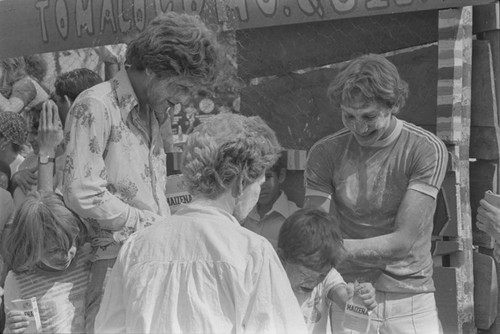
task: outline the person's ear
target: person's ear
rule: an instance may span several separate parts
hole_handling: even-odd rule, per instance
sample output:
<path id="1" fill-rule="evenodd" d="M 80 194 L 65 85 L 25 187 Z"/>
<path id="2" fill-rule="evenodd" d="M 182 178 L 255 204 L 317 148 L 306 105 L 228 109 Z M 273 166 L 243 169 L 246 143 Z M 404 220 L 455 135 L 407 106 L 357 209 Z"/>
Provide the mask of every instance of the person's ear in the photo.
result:
<path id="1" fill-rule="evenodd" d="M 240 176 L 236 176 L 231 185 L 232 196 L 236 199 L 238 199 L 243 193 L 244 188 L 242 179 Z"/>
<path id="2" fill-rule="evenodd" d="M 284 182 L 286 178 L 287 170 L 286 168 L 281 168 L 279 174 L 278 181 L 280 184 Z"/>

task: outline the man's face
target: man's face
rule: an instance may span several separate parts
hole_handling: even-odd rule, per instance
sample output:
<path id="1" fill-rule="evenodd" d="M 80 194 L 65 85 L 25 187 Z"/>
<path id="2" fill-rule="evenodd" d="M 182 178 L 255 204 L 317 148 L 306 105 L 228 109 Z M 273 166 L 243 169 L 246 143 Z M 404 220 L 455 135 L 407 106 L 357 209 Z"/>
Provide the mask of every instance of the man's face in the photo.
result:
<path id="1" fill-rule="evenodd" d="M 168 118 L 170 109 L 177 104 L 184 104 L 190 99 L 189 91 L 187 88 L 177 83 L 174 78 L 168 78 L 162 79 L 153 74 L 147 86 L 147 95 L 149 107 L 154 111 L 160 123 L 162 123 Z"/>
<path id="2" fill-rule="evenodd" d="M 304 266 L 299 264 L 286 262 L 284 264 L 284 268 L 286 272 L 292 288 L 295 294 L 303 295 L 311 293 L 314 288 L 320 283 L 324 280 L 330 269 L 326 267 L 319 271 L 315 271 Z"/>
<path id="3" fill-rule="evenodd" d="M 276 201 L 280 194 L 280 185 L 282 182 L 281 178 L 276 171 L 271 170 L 267 170 L 265 174 L 265 181 L 261 186 L 260 195 L 258 201 L 259 204 L 264 205 L 272 205 Z M 281 171 L 280 175 L 284 172 Z"/>
<path id="4" fill-rule="evenodd" d="M 343 123 L 353 134 L 358 143 L 363 146 L 370 146 L 389 135 L 392 116 L 392 111 L 390 108 L 384 107 L 376 103 L 373 103 L 365 107 L 356 108 L 344 106 L 341 106 L 342 118 Z"/>

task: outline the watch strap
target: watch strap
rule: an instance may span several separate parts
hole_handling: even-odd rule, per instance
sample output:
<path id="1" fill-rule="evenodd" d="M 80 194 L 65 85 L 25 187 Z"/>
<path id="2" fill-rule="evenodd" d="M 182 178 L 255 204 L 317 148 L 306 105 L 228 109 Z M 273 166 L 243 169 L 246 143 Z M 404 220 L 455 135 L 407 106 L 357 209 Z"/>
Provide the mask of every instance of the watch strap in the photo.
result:
<path id="1" fill-rule="evenodd" d="M 39 156 L 39 163 L 42 164 L 55 163 L 55 158 L 47 156 Z"/>

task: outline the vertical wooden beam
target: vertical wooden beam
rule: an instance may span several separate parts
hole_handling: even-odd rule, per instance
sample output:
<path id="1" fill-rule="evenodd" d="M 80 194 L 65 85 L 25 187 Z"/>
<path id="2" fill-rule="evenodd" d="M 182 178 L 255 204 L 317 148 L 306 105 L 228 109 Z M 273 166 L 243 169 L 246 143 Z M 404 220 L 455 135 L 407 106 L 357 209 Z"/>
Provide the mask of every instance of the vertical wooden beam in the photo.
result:
<path id="1" fill-rule="evenodd" d="M 457 273 L 455 282 L 448 282 L 456 285 L 457 297 L 457 329 L 447 331 L 454 334 L 475 333 L 474 320 L 472 246 L 471 215 L 469 197 L 469 162 L 470 118 L 471 75 L 472 53 L 472 6 L 459 8 L 439 11 L 438 74 L 437 133 L 440 138 L 447 143 L 450 151 L 456 158 L 456 172 L 457 218 L 458 241 L 462 243 L 464 250 L 450 255 L 450 266 L 456 268 Z M 454 310 L 438 310 L 441 312 L 454 312 Z"/>

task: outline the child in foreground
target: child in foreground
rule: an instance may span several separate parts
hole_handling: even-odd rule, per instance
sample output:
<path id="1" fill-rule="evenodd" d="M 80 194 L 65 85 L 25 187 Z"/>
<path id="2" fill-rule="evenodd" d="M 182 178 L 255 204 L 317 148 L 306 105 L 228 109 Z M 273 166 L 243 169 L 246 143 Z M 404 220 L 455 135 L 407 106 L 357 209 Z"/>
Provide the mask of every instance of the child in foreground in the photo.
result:
<path id="1" fill-rule="evenodd" d="M 343 310 L 347 301 L 352 298 L 354 294 L 358 295 L 368 310 L 374 309 L 376 305 L 375 296 L 375 290 L 371 283 L 346 284 L 342 277 L 335 268 L 342 260 L 346 252 L 343 246 L 343 242 L 338 225 L 334 218 L 322 210 L 308 208 L 299 210 L 286 219 L 280 230 L 278 244 L 278 252 L 295 294 L 302 310 L 309 333 L 320 334 L 329 333 L 328 322 L 331 302 L 335 303 Z"/>
<path id="2" fill-rule="evenodd" d="M 86 228 L 75 214 L 65 206 L 62 197 L 52 191 L 54 164 L 53 158 L 46 163 L 40 162 L 38 181 L 38 191 L 31 193 L 15 214 L 12 229 L 5 240 L 5 259 L 10 269 L 5 282 L 5 302 L 6 324 L 4 333 L 23 333 L 28 329 L 29 319 L 15 301 L 19 299 L 26 300 L 35 296 L 40 316 L 40 331 L 46 333 L 84 333 L 85 294 L 90 270 L 90 247 L 84 243 Z M 46 103 L 42 111 L 39 137 L 40 151 L 47 153 L 55 148 L 62 141 L 60 121 L 54 104 Z"/>

